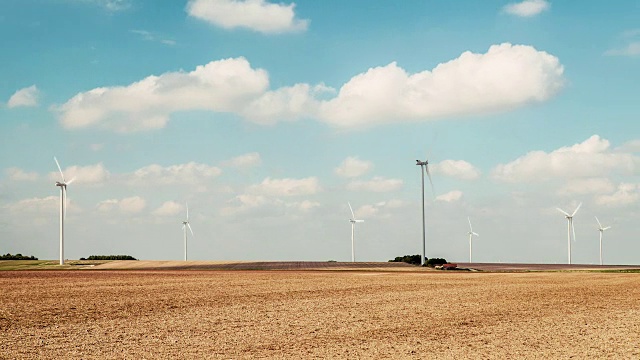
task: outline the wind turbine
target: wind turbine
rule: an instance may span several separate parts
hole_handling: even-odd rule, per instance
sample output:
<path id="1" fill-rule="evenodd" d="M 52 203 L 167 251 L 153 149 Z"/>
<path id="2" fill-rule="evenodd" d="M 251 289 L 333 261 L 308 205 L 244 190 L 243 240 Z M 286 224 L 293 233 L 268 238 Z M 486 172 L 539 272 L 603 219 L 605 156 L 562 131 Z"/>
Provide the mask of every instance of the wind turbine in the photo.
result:
<path id="1" fill-rule="evenodd" d="M 352 216 L 349 220 L 352 228 L 351 231 L 351 235 L 352 255 L 352 262 L 355 262 L 355 245 L 354 238 L 355 224 L 364 222 L 364 220 L 356 220 L 355 217 L 353 210 L 349 202 L 348 203 Z"/>
<path id="2" fill-rule="evenodd" d="M 469 262 L 472 263 L 472 238 L 475 234 L 475 236 L 479 236 L 480 235 L 474 232 L 473 231 L 472 227 L 469 216 L 468 219 L 469 224 L 470 228 L 470 231 L 468 232 L 469 238 Z"/>
<path id="3" fill-rule="evenodd" d="M 559 208 L 555 208 L 559 211 L 565 215 L 565 217 L 568 221 L 568 263 L 571 264 L 571 236 L 573 233 L 573 239 L 575 242 L 575 229 L 573 225 L 573 218 L 578 211 L 582 204 L 583 203 L 580 203 L 571 215 Z"/>
<path id="4" fill-rule="evenodd" d="M 599 235 L 600 255 L 600 265 L 603 265 L 602 248 L 602 242 L 603 232 L 611 228 L 611 226 L 603 227 L 596 216 L 595 218 L 598 224 Z"/>
<path id="5" fill-rule="evenodd" d="M 189 215 L 188 204 L 186 204 L 186 220 L 182 222 L 183 226 L 182 228 L 184 233 L 184 261 L 187 261 L 187 228 L 188 228 L 192 235 L 193 238 L 194 236 L 189 220 Z"/>
<path id="6" fill-rule="evenodd" d="M 58 161 L 54 155 L 54 160 L 59 170 L 61 177 L 61 181 L 57 181 L 55 185 L 60 188 L 61 193 L 60 194 L 60 238 L 59 261 L 59 265 L 64 265 L 64 222 L 66 215 L 66 207 L 67 203 L 66 194 L 67 185 L 71 184 L 76 178 L 73 178 L 67 182 L 62 171 Z"/>
<path id="7" fill-rule="evenodd" d="M 423 161 L 419 160 L 416 160 L 416 165 L 421 166 L 422 184 L 422 228 L 423 232 L 422 241 L 422 251 L 421 264 L 423 267 L 425 263 L 426 251 L 426 243 L 425 238 L 426 238 L 425 215 L 425 203 L 424 199 L 425 195 L 424 186 L 424 174 L 426 173 L 429 179 L 431 185 L 432 193 L 434 193 L 433 187 L 433 183 L 431 177 L 428 166 L 428 160 Z"/>

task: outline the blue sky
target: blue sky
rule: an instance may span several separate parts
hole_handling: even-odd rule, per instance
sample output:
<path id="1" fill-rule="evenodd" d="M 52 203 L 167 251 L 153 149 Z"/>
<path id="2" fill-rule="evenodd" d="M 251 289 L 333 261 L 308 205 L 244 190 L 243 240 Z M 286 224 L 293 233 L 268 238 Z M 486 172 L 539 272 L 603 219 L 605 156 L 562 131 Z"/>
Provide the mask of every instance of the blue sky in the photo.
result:
<path id="1" fill-rule="evenodd" d="M 516 1 L 408 1 L 401 3 L 361 1 L 310 1 L 284 2 L 224 0 L 156 1 L 134 0 L 4 1 L 0 7 L 3 54 L 0 67 L 0 251 L 56 259 L 58 243 L 58 174 L 52 157 L 57 155 L 66 177 L 77 179 L 70 187 L 65 256 L 72 259 L 95 254 L 130 254 L 141 259 L 182 259 L 182 224 L 187 201 L 196 238 L 190 240 L 190 260 L 350 260 L 351 251 L 348 200 L 364 223 L 356 227 L 356 259 L 364 261 L 385 261 L 399 255 L 421 252 L 420 172 L 414 160 L 428 155 L 436 192 L 427 194 L 427 256 L 466 262 L 468 255 L 467 216 L 481 236 L 474 241 L 474 261 L 566 262 L 566 221 L 555 207 L 569 210 L 584 202 L 575 219 L 577 238 L 572 251 L 574 262 L 598 262 L 598 233 L 594 216 L 613 228 L 605 232 L 605 263 L 637 263 L 640 186 L 640 127 L 637 96 L 640 85 L 640 1 L 574 3 L 538 0 Z"/>

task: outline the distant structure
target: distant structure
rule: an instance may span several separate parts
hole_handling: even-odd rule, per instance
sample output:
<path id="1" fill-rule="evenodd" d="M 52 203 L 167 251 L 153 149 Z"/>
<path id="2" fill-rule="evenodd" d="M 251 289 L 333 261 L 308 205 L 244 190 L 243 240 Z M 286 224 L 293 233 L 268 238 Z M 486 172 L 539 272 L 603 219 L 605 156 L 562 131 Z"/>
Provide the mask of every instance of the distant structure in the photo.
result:
<path id="1" fill-rule="evenodd" d="M 182 227 L 184 235 L 184 261 L 187 261 L 188 258 L 187 253 L 187 227 L 192 234 L 193 238 L 194 236 L 189 220 L 189 214 L 188 203 L 186 203 L 186 220 L 182 222 L 183 226 Z"/>
<path id="2" fill-rule="evenodd" d="M 59 265 L 64 265 L 64 222 L 66 217 L 67 199 L 66 191 L 68 186 L 76 179 L 74 178 L 67 182 L 62 171 L 58 161 L 54 155 L 54 160 L 59 170 L 61 177 L 61 181 L 57 181 L 55 185 L 60 188 L 60 228 L 59 261 Z"/>
<path id="3" fill-rule="evenodd" d="M 575 235 L 575 229 L 573 223 L 573 218 L 581 207 L 582 203 L 580 203 L 571 215 L 559 208 L 555 208 L 559 211 L 564 214 L 568 222 L 568 264 L 571 264 L 571 235 L 573 235 L 573 240 L 574 242 L 576 238 Z"/>
<path id="4" fill-rule="evenodd" d="M 472 239 L 474 235 L 477 236 L 479 236 L 479 234 L 475 233 L 472 228 L 471 221 L 470 223 L 470 219 L 468 216 L 468 220 L 470 228 L 470 229 L 468 233 L 469 237 L 469 262 L 472 263 Z"/>
<path id="5" fill-rule="evenodd" d="M 421 264 L 423 267 L 425 263 L 426 253 L 426 235 L 425 214 L 425 203 L 424 198 L 425 194 L 424 187 L 424 174 L 426 173 L 429 179 L 433 194 L 433 184 L 429 170 L 428 165 L 428 161 L 426 158 L 425 161 L 416 160 L 416 165 L 421 166 L 422 186 L 422 236 L 422 251 Z"/>
<path id="6" fill-rule="evenodd" d="M 351 224 L 351 235 L 352 255 L 352 262 L 355 262 L 355 242 L 354 238 L 355 224 L 364 222 L 364 220 L 356 220 L 355 217 L 354 212 L 350 204 L 350 202 L 348 202 L 348 203 L 352 216 L 349 220 Z"/>
<path id="7" fill-rule="evenodd" d="M 602 244 L 603 232 L 611 228 L 611 226 L 603 227 L 596 216 L 595 218 L 598 224 L 599 238 L 599 248 L 600 252 L 599 257 L 600 261 L 600 265 L 603 265 L 602 246 Z"/>

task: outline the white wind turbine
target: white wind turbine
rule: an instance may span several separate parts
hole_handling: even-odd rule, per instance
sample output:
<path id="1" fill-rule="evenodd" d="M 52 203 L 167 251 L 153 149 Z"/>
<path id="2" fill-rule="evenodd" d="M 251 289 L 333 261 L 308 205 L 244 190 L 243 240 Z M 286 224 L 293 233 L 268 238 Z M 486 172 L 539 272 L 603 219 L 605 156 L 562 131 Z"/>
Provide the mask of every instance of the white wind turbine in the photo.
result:
<path id="1" fill-rule="evenodd" d="M 559 208 L 555 208 L 559 211 L 565 215 L 565 217 L 568 221 L 568 263 L 571 264 L 571 236 L 573 233 L 573 239 L 575 242 L 575 229 L 573 223 L 573 218 L 578 211 L 582 204 L 583 203 L 580 203 L 571 215 Z"/>
<path id="2" fill-rule="evenodd" d="M 470 231 L 468 232 L 469 238 L 469 262 L 472 263 L 472 239 L 474 235 L 477 236 L 479 236 L 479 234 L 475 233 L 472 228 L 471 221 L 470 223 L 470 219 L 468 216 L 469 227 L 470 225 Z"/>
<path id="3" fill-rule="evenodd" d="M 349 220 L 352 228 L 351 231 L 351 235 L 352 255 L 352 262 L 355 262 L 355 244 L 354 240 L 355 224 L 364 222 L 364 220 L 356 220 L 355 217 L 354 212 L 349 202 L 348 203 L 352 216 Z"/>
<path id="4" fill-rule="evenodd" d="M 64 222 L 66 215 L 66 208 L 67 202 L 66 193 L 67 185 L 71 184 L 76 178 L 73 178 L 67 182 L 62 171 L 58 161 L 54 155 L 54 160 L 59 170 L 61 177 L 61 181 L 56 181 L 56 186 L 60 187 L 60 239 L 59 260 L 59 264 L 62 265 L 64 264 Z"/>
<path id="5" fill-rule="evenodd" d="M 596 216 L 595 218 L 598 224 L 599 237 L 600 257 L 600 265 L 603 265 L 602 248 L 602 242 L 603 232 L 611 228 L 611 226 L 603 227 Z"/>
<path id="6" fill-rule="evenodd" d="M 189 215 L 188 204 L 186 204 L 186 220 L 182 222 L 183 226 L 184 238 L 184 261 L 187 261 L 187 228 L 188 228 L 192 235 L 193 238 L 194 236 L 189 220 Z"/>
<path id="7" fill-rule="evenodd" d="M 424 186 L 424 174 L 426 173 L 429 179 L 431 185 L 432 193 L 435 193 L 433 188 L 433 184 L 429 170 L 428 165 L 428 160 L 422 161 L 416 159 L 416 165 L 421 166 L 422 185 L 422 236 L 422 248 L 421 265 L 424 266 L 426 254 L 426 236 L 425 213 L 425 203 L 424 199 L 425 195 Z M 425 171 L 422 171 L 423 167 Z"/>

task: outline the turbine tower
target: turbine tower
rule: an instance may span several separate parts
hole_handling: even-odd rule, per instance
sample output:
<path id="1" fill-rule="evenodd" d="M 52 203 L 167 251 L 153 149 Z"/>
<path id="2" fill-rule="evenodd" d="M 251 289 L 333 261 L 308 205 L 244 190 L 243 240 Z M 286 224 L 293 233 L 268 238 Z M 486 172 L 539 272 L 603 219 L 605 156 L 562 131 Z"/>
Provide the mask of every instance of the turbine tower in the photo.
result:
<path id="1" fill-rule="evenodd" d="M 67 203 L 66 195 L 67 185 L 71 184 L 76 178 L 73 178 L 67 182 L 62 171 L 58 161 L 54 155 L 54 160 L 59 170 L 61 177 L 61 181 L 57 181 L 55 185 L 60 188 L 60 237 L 59 260 L 59 264 L 64 266 L 64 222 L 66 215 L 66 201 Z"/>
<path id="2" fill-rule="evenodd" d="M 595 218 L 598 224 L 599 236 L 600 259 L 600 265 L 603 265 L 602 248 L 602 242 L 603 232 L 611 228 L 611 226 L 603 227 L 596 216 Z"/>
<path id="3" fill-rule="evenodd" d="M 352 216 L 349 220 L 351 224 L 351 235 L 352 255 L 352 262 L 355 262 L 355 245 L 354 238 L 355 224 L 364 222 L 364 220 L 356 220 L 355 217 L 353 210 L 349 202 L 348 203 L 349 207 L 351 211 Z"/>
<path id="4" fill-rule="evenodd" d="M 470 223 L 470 219 L 468 216 L 469 227 L 470 225 L 470 231 L 468 232 L 469 238 L 469 262 L 472 263 L 472 239 L 474 235 L 477 236 L 479 236 L 479 234 L 475 233 L 472 228 L 471 221 Z"/>
<path id="5" fill-rule="evenodd" d="M 184 261 L 187 261 L 187 228 L 188 228 L 192 235 L 193 238 L 194 236 L 189 220 L 189 215 L 188 204 L 186 204 L 186 220 L 182 222 L 183 226 L 182 227 L 184 235 Z"/>
<path id="6" fill-rule="evenodd" d="M 559 211 L 564 214 L 568 222 L 568 264 L 571 264 L 571 236 L 573 233 L 573 241 L 575 241 L 575 229 L 573 223 L 573 218 L 578 211 L 582 204 L 583 203 L 580 203 L 571 215 L 559 208 L 555 208 Z"/>
<path id="7" fill-rule="evenodd" d="M 425 203 L 424 196 L 425 198 L 424 183 L 424 174 L 426 173 L 429 179 L 433 194 L 433 184 L 429 170 L 428 165 L 428 160 L 422 161 L 416 159 L 416 165 L 421 166 L 422 184 L 422 236 L 422 251 L 421 264 L 423 267 L 425 263 L 426 251 L 426 243 L 425 238 L 426 238 L 425 215 Z"/>

